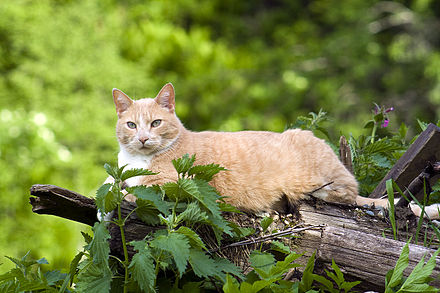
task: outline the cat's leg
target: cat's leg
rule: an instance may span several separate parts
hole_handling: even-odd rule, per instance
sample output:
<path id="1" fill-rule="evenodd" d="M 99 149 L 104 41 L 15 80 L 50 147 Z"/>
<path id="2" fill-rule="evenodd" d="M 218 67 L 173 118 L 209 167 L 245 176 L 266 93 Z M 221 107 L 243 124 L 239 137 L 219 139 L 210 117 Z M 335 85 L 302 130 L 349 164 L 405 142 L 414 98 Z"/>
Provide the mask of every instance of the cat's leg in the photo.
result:
<path id="1" fill-rule="evenodd" d="M 426 218 L 433 219 L 440 219 L 440 204 L 432 204 L 434 205 L 425 206 L 424 213 L 424 215 L 422 215 Z M 420 206 L 413 202 L 411 202 L 410 205 L 409 205 L 413 213 L 418 217 L 420 217 L 422 213 L 422 209 Z"/>

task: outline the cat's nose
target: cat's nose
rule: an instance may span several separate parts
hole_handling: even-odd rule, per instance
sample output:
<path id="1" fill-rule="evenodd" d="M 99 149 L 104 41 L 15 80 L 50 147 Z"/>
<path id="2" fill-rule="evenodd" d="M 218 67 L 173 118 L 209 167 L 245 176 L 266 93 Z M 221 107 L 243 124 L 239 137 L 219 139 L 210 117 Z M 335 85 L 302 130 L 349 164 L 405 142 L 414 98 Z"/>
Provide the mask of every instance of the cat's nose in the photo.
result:
<path id="1" fill-rule="evenodd" d="M 145 142 L 150 138 L 146 137 L 141 137 L 137 139 L 143 144 L 145 144 Z"/>

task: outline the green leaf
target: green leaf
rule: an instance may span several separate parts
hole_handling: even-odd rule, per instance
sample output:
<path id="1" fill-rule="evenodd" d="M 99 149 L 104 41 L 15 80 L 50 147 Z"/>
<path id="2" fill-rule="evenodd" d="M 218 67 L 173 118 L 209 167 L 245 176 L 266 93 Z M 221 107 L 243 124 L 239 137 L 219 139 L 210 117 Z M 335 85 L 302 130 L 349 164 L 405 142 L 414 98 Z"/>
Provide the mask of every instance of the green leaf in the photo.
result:
<path id="1" fill-rule="evenodd" d="M 130 169 L 126 171 L 123 172 L 121 176 L 121 181 L 124 181 L 130 178 L 138 176 L 146 176 L 159 174 L 146 169 L 140 169 L 136 168 L 134 169 Z"/>
<path id="2" fill-rule="evenodd" d="M 200 277 L 206 277 L 204 278 L 215 276 L 221 273 L 216 265 L 216 262 L 202 251 L 197 249 L 190 249 L 189 256 L 189 262 L 195 274 Z"/>
<path id="3" fill-rule="evenodd" d="M 301 266 L 301 265 L 292 262 L 302 256 L 302 254 L 290 253 L 292 254 L 287 255 L 283 261 L 277 261 L 275 265 L 270 268 L 269 275 L 264 279 L 277 279 L 277 280 L 281 279 L 283 275 L 287 273 L 291 268 L 293 268 Z"/>
<path id="4" fill-rule="evenodd" d="M 224 292 L 225 293 L 240 293 L 239 285 L 237 280 L 228 274 L 226 277 L 226 281 L 222 288 Z"/>
<path id="5" fill-rule="evenodd" d="M 312 289 L 314 278 L 313 279 L 314 274 L 313 274 L 315 258 L 315 251 L 309 259 L 303 272 L 303 275 L 299 285 L 299 288 L 301 292 L 306 292 Z"/>
<path id="6" fill-rule="evenodd" d="M 261 223 L 260 223 L 263 230 L 264 233 L 270 225 L 271 223 L 272 225 L 273 219 L 270 217 L 264 217 L 261 221 Z"/>
<path id="7" fill-rule="evenodd" d="M 207 221 L 208 220 L 208 216 L 205 212 L 201 210 L 198 203 L 196 202 L 192 202 L 187 205 L 187 207 L 183 212 L 178 215 L 177 219 L 177 223 L 186 222 L 187 226 L 195 223 L 203 223 Z"/>
<path id="8" fill-rule="evenodd" d="M 403 275 L 403 271 L 405 270 L 409 263 L 409 246 L 407 242 L 406 244 L 403 248 L 395 267 L 390 274 L 390 276 L 389 280 L 386 284 L 385 293 L 390 293 L 394 291 L 391 289 L 397 286 L 401 283 Z"/>
<path id="9" fill-rule="evenodd" d="M 181 277 L 185 271 L 189 257 L 189 251 L 190 247 L 189 242 L 187 237 L 179 233 L 171 233 L 167 236 L 161 235 L 151 241 L 151 247 L 157 248 L 157 249 L 165 251 L 171 254 Z"/>
<path id="10" fill-rule="evenodd" d="M 368 120 L 364 126 L 365 129 L 370 129 L 370 128 L 372 129 L 374 127 L 375 123 L 373 120 L 369 120 L 369 122 Z"/>
<path id="11" fill-rule="evenodd" d="M 418 119 L 417 120 L 418 124 L 422 131 L 425 131 L 429 124 Z"/>
<path id="12" fill-rule="evenodd" d="M 434 253 L 425 265 L 424 262 L 425 257 L 423 256 L 419 263 L 416 265 L 411 273 L 405 281 L 400 288 L 398 292 L 438 292 L 439 290 L 429 285 L 430 277 L 436 265 L 436 258 L 440 252 L 440 249 Z"/>
<path id="13" fill-rule="evenodd" d="M 224 258 L 217 258 L 219 257 L 215 258 L 215 262 L 217 267 L 217 270 L 225 273 L 234 275 L 240 279 L 243 279 L 244 277 L 240 268 L 228 260 Z M 222 274 L 221 275 L 217 275 L 217 277 L 223 281 L 226 281 L 225 276 L 226 275 Z"/>
<path id="14" fill-rule="evenodd" d="M 109 164 L 107 163 L 103 165 L 105 169 L 108 174 L 109 175 L 115 179 L 121 178 L 120 177 L 120 175 L 119 168 L 112 166 Z"/>
<path id="15" fill-rule="evenodd" d="M 262 252 L 255 250 L 253 251 L 252 251 L 249 259 L 251 265 L 254 269 L 257 274 L 263 279 L 270 278 L 270 271 L 275 264 L 275 259 L 273 255 L 269 253 L 265 252 Z"/>
<path id="16" fill-rule="evenodd" d="M 190 155 L 186 154 L 183 157 L 173 160 L 172 163 L 174 167 L 179 174 L 184 174 L 188 172 L 188 171 L 193 165 L 196 159 L 195 154 L 190 157 L 188 156 Z"/>
<path id="17" fill-rule="evenodd" d="M 377 153 L 381 153 L 385 154 L 404 149 L 404 146 L 398 144 L 389 140 L 390 139 L 382 139 L 374 142 L 366 146 L 364 150 L 366 154 L 373 155 L 371 154 Z"/>
<path id="18" fill-rule="evenodd" d="M 74 258 L 71 263 L 70 266 L 69 274 L 70 278 L 70 282 L 72 285 L 74 278 L 74 277 L 77 271 L 79 262 L 80 262 L 82 258 L 85 254 L 84 252 L 79 252 Z"/>
<path id="19" fill-rule="evenodd" d="M 189 228 L 184 226 L 180 226 L 178 230 L 175 231 L 175 233 L 179 233 L 185 236 L 186 236 L 189 241 L 191 247 L 194 248 L 202 249 L 206 250 L 207 249 L 204 243 L 199 236 L 199 235 Z"/>
<path id="20" fill-rule="evenodd" d="M 203 180 L 194 179 L 190 185 L 195 188 L 196 192 L 193 193 L 194 198 L 196 199 L 205 207 L 216 217 L 222 217 L 219 206 L 217 201 L 220 197 L 216 189 Z"/>
<path id="21" fill-rule="evenodd" d="M 112 280 L 112 274 L 108 266 L 101 264 L 96 264 L 91 261 L 87 261 L 85 265 L 83 270 L 81 270 L 77 278 L 76 286 L 79 292 L 96 293 L 108 293 L 110 289 L 110 285 Z"/>
<path id="22" fill-rule="evenodd" d="M 105 213 L 111 212 L 112 211 L 117 207 L 118 201 L 115 195 L 111 190 L 112 186 L 112 184 L 108 183 L 103 185 L 97 190 L 95 202 L 98 209 L 99 210 L 104 212 Z"/>
<path id="23" fill-rule="evenodd" d="M 153 292 L 155 291 L 154 286 L 156 276 L 155 273 L 155 269 L 154 260 L 151 253 L 149 248 L 144 241 L 135 241 L 130 243 L 138 253 L 134 255 L 129 266 L 129 270 L 133 278 L 139 286 L 143 291 Z"/>
<path id="24" fill-rule="evenodd" d="M 103 264 L 108 265 L 108 261 L 110 249 L 109 246 L 108 239 L 110 239 L 110 235 L 104 222 L 96 222 L 92 229 L 94 233 L 93 239 L 88 246 L 90 250 L 90 253 L 93 258 L 93 262 L 96 264 Z"/>
<path id="25" fill-rule="evenodd" d="M 59 281 L 64 281 L 65 277 L 66 279 L 67 274 L 63 273 L 62 273 L 59 271 L 46 271 L 48 272 L 44 273 L 44 277 L 46 280 L 48 286 L 52 286 L 56 285 Z"/>
<path id="26" fill-rule="evenodd" d="M 238 213 L 242 214 L 242 212 L 238 209 L 230 204 L 225 203 L 220 201 L 221 202 L 218 202 L 219 207 L 222 212 L 229 212 Z"/>
<path id="27" fill-rule="evenodd" d="M 84 241 L 88 244 L 90 244 L 91 240 L 92 242 L 93 237 L 87 233 L 86 233 L 82 231 L 81 230 L 82 237 L 83 235 Z"/>
<path id="28" fill-rule="evenodd" d="M 136 202 L 137 206 L 136 211 L 137 216 L 145 223 L 149 225 L 156 225 L 160 223 L 159 211 L 157 209 L 151 202 L 138 199 Z"/>
<path id="29" fill-rule="evenodd" d="M 275 240 L 271 242 L 271 250 L 277 251 L 286 254 L 290 254 L 291 252 L 291 250 L 289 246 L 287 246 L 283 243 Z"/>
<path id="30" fill-rule="evenodd" d="M 228 170 L 224 168 L 217 164 L 210 164 L 206 165 L 198 165 L 191 167 L 188 171 L 188 175 L 190 176 L 194 175 L 194 179 L 199 179 L 207 181 L 211 181 L 214 176 L 215 175 L 221 171 L 226 171 Z"/>
<path id="31" fill-rule="evenodd" d="M 181 202 L 182 201 L 187 200 L 192 198 L 191 195 L 185 192 L 182 192 L 182 190 L 178 182 L 168 182 L 164 184 L 163 183 L 162 188 L 166 195 L 170 200 L 175 202 L 177 201 Z M 183 179 L 186 180 L 188 179 Z"/>
<path id="32" fill-rule="evenodd" d="M 171 207 L 169 203 L 163 200 L 162 190 L 157 186 L 148 186 L 150 187 L 142 186 L 133 186 L 135 187 L 130 187 L 126 189 L 128 193 L 132 194 L 138 199 L 136 202 L 140 200 L 138 205 L 142 205 L 142 201 L 145 201 L 151 204 L 155 207 L 162 213 L 167 216 Z"/>

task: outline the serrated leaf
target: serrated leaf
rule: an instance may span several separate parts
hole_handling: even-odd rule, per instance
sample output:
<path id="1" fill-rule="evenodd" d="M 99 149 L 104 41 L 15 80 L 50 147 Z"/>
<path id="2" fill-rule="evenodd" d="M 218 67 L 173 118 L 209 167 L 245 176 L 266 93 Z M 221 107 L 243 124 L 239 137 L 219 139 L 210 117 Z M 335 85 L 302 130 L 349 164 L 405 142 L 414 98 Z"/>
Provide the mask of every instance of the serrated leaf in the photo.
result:
<path id="1" fill-rule="evenodd" d="M 228 260 L 224 258 L 222 258 L 216 257 L 215 260 L 218 270 L 226 274 L 231 274 L 239 278 L 240 279 L 244 279 L 244 275 L 242 274 L 242 270 L 237 266 Z M 225 281 L 225 274 L 217 276 L 218 277 L 224 281 Z"/>
<path id="2" fill-rule="evenodd" d="M 111 164 L 106 163 L 105 165 L 104 163 L 104 169 L 106 170 L 107 174 L 114 178 L 115 179 L 116 179 L 120 176 L 117 175 L 119 175 L 118 168 L 110 165 Z"/>
<path id="3" fill-rule="evenodd" d="M 110 289 L 110 285 L 112 280 L 112 274 L 108 266 L 101 264 L 100 265 L 96 264 L 91 261 L 88 261 L 84 268 L 80 273 L 77 278 L 76 287 L 78 290 L 78 292 L 97 293 L 108 293 Z"/>
<path id="4" fill-rule="evenodd" d="M 71 263 L 70 266 L 69 273 L 70 279 L 70 283 L 73 283 L 74 277 L 77 271 L 79 262 L 80 262 L 85 253 L 83 252 L 79 252 L 74 258 Z"/>
<path id="5" fill-rule="evenodd" d="M 425 256 L 422 257 L 422 258 L 402 285 L 400 289 L 403 292 L 438 292 L 438 288 L 437 291 L 431 291 L 436 288 L 429 286 L 430 276 L 436 265 L 436 258 L 439 254 L 440 250 L 437 250 L 428 261 L 425 266 L 424 262 Z M 422 291 L 413 291 L 416 290 L 423 289 Z"/>
<path id="6" fill-rule="evenodd" d="M 269 253 L 265 252 L 262 252 L 254 250 L 255 251 L 252 251 L 249 259 L 252 267 L 253 267 L 256 273 L 263 279 L 270 277 L 269 273 L 272 268 L 275 264 L 275 259 L 273 255 Z"/>
<path id="7" fill-rule="evenodd" d="M 98 210 L 102 211 L 106 213 L 113 211 L 117 206 L 118 202 L 117 198 L 113 192 L 111 191 L 112 185 L 113 184 L 107 183 L 103 185 L 97 190 L 95 202 L 98 209 Z"/>
<path id="8" fill-rule="evenodd" d="M 367 145 L 364 150 L 366 154 L 383 153 L 391 152 L 401 150 L 405 147 L 389 140 L 385 139 L 380 139 L 382 140 L 378 140 L 373 143 Z"/>
<path id="9" fill-rule="evenodd" d="M 82 231 L 81 230 L 82 237 L 83 235 L 84 241 L 88 244 L 90 244 L 91 240 L 92 242 L 93 237 L 87 233 L 86 233 Z"/>
<path id="10" fill-rule="evenodd" d="M 209 164 L 207 165 L 198 165 L 191 167 L 188 171 L 188 175 L 191 176 L 195 175 L 194 176 L 195 179 L 199 179 L 207 181 L 211 181 L 214 176 L 221 171 L 227 171 L 227 169 L 217 164 Z"/>
<path id="11" fill-rule="evenodd" d="M 301 292 L 306 292 L 312 289 L 312 285 L 314 280 L 313 276 L 314 276 L 313 272 L 314 268 L 315 258 L 315 252 L 314 252 L 309 259 L 303 272 L 303 275 L 299 285 L 299 288 Z"/>
<path id="12" fill-rule="evenodd" d="M 165 251 L 171 254 L 181 277 L 185 271 L 189 257 L 189 252 L 190 246 L 187 237 L 181 234 L 177 233 L 171 233 L 167 236 L 163 235 L 159 236 L 151 241 L 151 246 L 157 249 Z"/>
<path id="13" fill-rule="evenodd" d="M 169 215 L 170 206 L 167 202 L 162 199 L 162 193 L 159 187 L 151 186 L 147 187 L 145 186 L 137 186 L 131 187 L 126 189 L 128 193 L 133 194 L 138 200 L 145 201 L 151 204 L 155 207 L 162 213 L 166 215 Z M 139 203 L 142 204 L 142 202 Z"/>
<path id="14" fill-rule="evenodd" d="M 148 225 L 150 225 L 154 226 L 160 223 L 159 211 L 157 209 L 151 202 L 137 199 L 139 200 L 136 201 L 137 206 L 136 211 L 137 216 L 145 223 Z"/>
<path id="15" fill-rule="evenodd" d="M 285 254 L 290 254 L 291 252 L 290 247 L 286 246 L 284 243 L 275 240 L 271 242 L 271 249 Z"/>
<path id="16" fill-rule="evenodd" d="M 65 277 L 66 279 L 67 274 L 63 273 L 62 273 L 59 271 L 46 271 L 48 272 L 44 273 L 44 277 L 46 280 L 48 286 L 52 286 L 57 284 L 60 281 L 64 281 Z"/>
<path id="17" fill-rule="evenodd" d="M 203 251 L 195 249 L 191 249 L 189 253 L 189 262 L 195 274 L 200 277 L 205 277 L 205 278 L 209 277 L 214 276 L 220 273 L 217 268 L 216 265 L 215 261 L 203 252 Z"/>
<path id="18" fill-rule="evenodd" d="M 336 277 L 335 281 L 337 284 L 341 284 L 341 283 L 345 282 L 345 280 L 343 274 L 339 268 L 336 264 L 333 258 L 332 260 L 332 264 L 331 266 L 334 271 L 335 271 L 336 275 L 335 275 Z"/>
<path id="19" fill-rule="evenodd" d="M 110 235 L 104 222 L 96 222 L 92 229 L 94 233 L 93 238 L 88 247 L 89 247 L 91 255 L 95 264 L 103 264 L 108 265 L 108 259 L 110 250 L 109 246 L 108 239 L 110 239 Z"/>
<path id="20" fill-rule="evenodd" d="M 130 169 L 123 172 L 121 176 L 121 181 L 124 181 L 128 179 L 133 177 L 142 176 L 156 175 L 159 174 L 146 169 L 136 168 L 134 169 Z"/>
<path id="21" fill-rule="evenodd" d="M 403 248 L 398 260 L 389 279 L 389 281 L 385 289 L 385 293 L 392 292 L 393 292 L 392 288 L 393 288 L 400 284 L 403 276 L 403 271 L 405 270 L 409 263 L 409 247 L 407 242 L 406 244 Z"/>
<path id="22" fill-rule="evenodd" d="M 270 217 L 265 217 L 261 220 L 260 224 L 263 230 L 263 232 L 265 232 L 269 226 L 273 223 L 273 219 Z"/>
<path id="23" fill-rule="evenodd" d="M 207 214 L 203 211 L 200 208 L 198 203 L 196 202 L 192 202 L 187 205 L 187 207 L 183 212 L 178 215 L 177 219 L 177 223 L 185 222 L 190 225 L 196 223 L 201 223 L 205 222 L 208 218 Z"/>
<path id="24" fill-rule="evenodd" d="M 265 279 L 281 279 L 284 274 L 288 272 L 291 268 L 293 268 L 301 266 L 301 265 L 292 262 L 302 256 L 302 254 L 290 253 L 292 254 L 287 255 L 284 260 L 276 262 L 277 263 L 273 266 L 271 268 L 268 275 Z"/>
<path id="25" fill-rule="evenodd" d="M 15 280 L 15 278 L 19 279 L 20 278 L 24 278 L 23 273 L 20 269 L 16 268 L 15 268 L 5 273 L 0 275 L 0 281 L 4 282 L 7 281 L 11 280 Z"/>
<path id="26" fill-rule="evenodd" d="M 151 253 L 149 248 L 146 246 L 144 241 L 135 241 L 131 243 L 138 252 L 133 257 L 129 266 L 129 270 L 133 278 L 142 290 L 148 292 L 155 292 L 154 285 L 156 276 L 155 275 L 155 269 L 154 260 Z"/>
<path id="27" fill-rule="evenodd" d="M 220 197 L 216 189 L 203 180 L 195 179 L 191 181 L 198 191 L 193 194 L 194 197 L 216 217 L 221 217 L 220 209 L 217 201 Z"/>
<path id="28" fill-rule="evenodd" d="M 183 157 L 173 160 L 172 163 L 174 167 L 179 174 L 185 174 L 193 165 L 195 161 L 195 154 L 190 157 L 188 156 L 190 155 L 186 154 Z"/>
<path id="29" fill-rule="evenodd" d="M 238 213 L 242 214 L 242 212 L 238 209 L 230 204 L 225 203 L 220 201 L 221 202 L 218 202 L 219 207 L 222 212 L 229 212 Z"/>
<path id="30" fill-rule="evenodd" d="M 202 249 L 206 250 L 206 247 L 204 243 L 199 236 L 199 235 L 189 228 L 184 226 L 180 226 L 178 230 L 175 231 L 175 233 L 179 233 L 185 236 L 186 236 L 189 241 L 191 247 L 194 248 Z"/>
<path id="31" fill-rule="evenodd" d="M 181 190 L 179 185 L 175 182 L 168 182 L 164 184 L 163 183 L 162 187 L 167 197 L 172 201 L 182 201 L 187 200 L 192 197 L 191 196 Z"/>

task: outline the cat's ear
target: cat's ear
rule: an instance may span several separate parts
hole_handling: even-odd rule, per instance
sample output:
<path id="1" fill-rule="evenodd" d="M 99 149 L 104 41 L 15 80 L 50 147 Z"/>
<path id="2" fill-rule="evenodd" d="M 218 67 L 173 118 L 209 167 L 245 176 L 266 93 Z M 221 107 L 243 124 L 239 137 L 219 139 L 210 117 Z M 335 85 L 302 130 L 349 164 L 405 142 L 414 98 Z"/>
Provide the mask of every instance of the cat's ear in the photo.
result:
<path id="1" fill-rule="evenodd" d="M 170 111 L 169 112 L 173 113 L 175 108 L 175 94 L 173 84 L 169 83 L 162 88 L 154 100 L 155 100 L 155 102 L 161 106 L 161 107 L 166 108 Z"/>
<path id="2" fill-rule="evenodd" d="M 133 100 L 130 99 L 126 94 L 119 90 L 115 88 L 114 88 L 112 92 L 113 93 L 113 97 L 116 108 L 116 111 L 119 118 L 121 118 L 122 114 L 133 104 Z"/>

